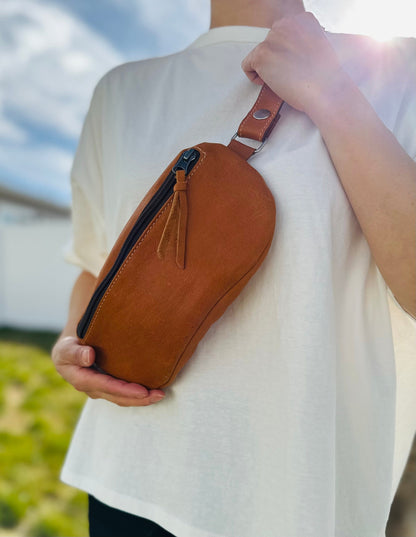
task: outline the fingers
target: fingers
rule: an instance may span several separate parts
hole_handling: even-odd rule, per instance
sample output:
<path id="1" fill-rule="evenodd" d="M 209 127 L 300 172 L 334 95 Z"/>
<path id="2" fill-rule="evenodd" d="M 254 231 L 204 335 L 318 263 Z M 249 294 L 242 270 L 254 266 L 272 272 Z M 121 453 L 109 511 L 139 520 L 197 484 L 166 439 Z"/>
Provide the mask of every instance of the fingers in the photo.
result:
<path id="1" fill-rule="evenodd" d="M 89 368 L 74 366 L 66 371 L 68 381 L 79 391 L 86 393 L 91 398 L 96 399 L 100 398 L 114 403 L 120 406 L 146 406 L 161 401 L 165 395 L 162 390 L 149 390 L 144 386 L 137 384 L 124 381 L 98 372 Z"/>
<path id="2" fill-rule="evenodd" d="M 157 389 L 149 390 L 145 387 L 141 385 L 127 382 L 102 374 L 90 369 L 82 368 L 76 372 L 76 376 L 73 380 L 74 386 L 77 390 L 84 392 L 91 398 L 96 399 L 98 398 L 105 399 L 120 406 L 146 406 L 161 401 L 165 396 L 164 391 Z"/>
<path id="3" fill-rule="evenodd" d="M 129 407 L 135 406 L 136 407 L 148 406 L 156 403 L 162 400 L 165 397 L 153 391 L 150 391 L 148 396 L 144 397 L 130 397 L 110 395 L 105 393 L 95 392 L 88 392 L 87 394 L 90 398 L 95 399 L 104 399 L 113 403 L 117 404 L 118 406 Z"/>
<path id="4" fill-rule="evenodd" d="M 241 66 L 248 79 L 256 84 L 261 85 L 263 84 L 263 80 L 259 75 L 257 71 L 257 56 L 259 48 L 258 49 L 259 45 L 249 53 L 242 61 Z"/>
<path id="5" fill-rule="evenodd" d="M 121 406 L 147 406 L 162 400 L 166 394 L 161 390 L 149 390 L 144 386 L 124 381 L 98 372 L 90 368 L 95 358 L 94 348 L 78 344 L 79 340 L 74 337 L 66 337 L 57 343 L 52 350 L 52 358 L 59 374 L 77 390 L 85 393 L 93 399 L 102 398 Z"/>
<path id="6" fill-rule="evenodd" d="M 273 61 L 273 52 L 282 51 L 287 47 L 291 48 L 291 41 L 300 41 L 306 32 L 310 33 L 312 29 L 321 33 L 323 29 L 314 15 L 309 12 L 305 12 L 293 16 L 281 18 L 275 21 L 272 26 L 264 41 L 258 44 L 243 60 L 241 65 L 244 72 L 251 81 L 262 85 L 263 80 L 259 69 L 272 58 Z"/>
<path id="7" fill-rule="evenodd" d="M 68 375 L 69 382 L 79 391 L 92 394 L 99 396 L 106 396 L 134 398 L 140 399 L 149 396 L 149 390 L 145 387 L 141 385 L 124 381 L 98 372 L 92 369 L 86 368 L 77 368 L 70 371 Z M 164 393 L 159 390 L 160 393 Z"/>
<path id="8" fill-rule="evenodd" d="M 244 72 L 249 79 L 257 84 L 265 83 L 289 105 L 298 110 L 311 115 L 318 105 L 329 85 L 335 80 L 338 86 L 340 78 L 344 76 L 337 56 L 318 21 L 310 12 L 303 13 L 278 19 L 272 26 L 264 41 L 258 44 L 243 60 L 241 65 Z"/>
<path id="9" fill-rule="evenodd" d="M 256 55 L 256 49 L 252 50 L 244 59 L 241 64 L 241 66 L 244 72 L 249 79 L 251 81 L 259 85 L 263 85 L 263 81 L 257 72 L 256 67 L 255 59 Z"/>

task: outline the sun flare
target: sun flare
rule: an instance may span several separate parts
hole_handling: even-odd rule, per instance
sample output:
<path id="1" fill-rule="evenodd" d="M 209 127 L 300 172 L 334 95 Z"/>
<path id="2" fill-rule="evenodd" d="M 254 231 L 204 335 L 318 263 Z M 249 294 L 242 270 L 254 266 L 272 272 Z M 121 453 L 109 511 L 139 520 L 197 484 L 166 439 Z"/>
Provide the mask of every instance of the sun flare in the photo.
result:
<path id="1" fill-rule="evenodd" d="M 397 36 L 416 36 L 416 5 L 414 0 L 394 0 L 394 2 L 380 2 L 380 0 L 358 0 L 352 9 L 346 15 L 345 25 L 354 33 L 369 35 L 378 40 L 385 41 Z"/>

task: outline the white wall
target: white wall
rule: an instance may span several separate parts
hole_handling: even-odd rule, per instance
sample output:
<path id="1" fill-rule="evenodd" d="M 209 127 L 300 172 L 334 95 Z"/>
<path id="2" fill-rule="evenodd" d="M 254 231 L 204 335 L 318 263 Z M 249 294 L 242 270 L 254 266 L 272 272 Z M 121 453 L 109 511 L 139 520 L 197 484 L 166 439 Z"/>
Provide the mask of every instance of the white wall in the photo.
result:
<path id="1" fill-rule="evenodd" d="M 18 222 L 22 222 L 34 219 L 39 217 L 39 210 L 38 208 L 26 206 L 20 203 L 10 201 L 0 198 L 0 223 L 5 224 L 9 224 Z"/>
<path id="2" fill-rule="evenodd" d="M 68 242 L 70 235 L 70 218 L 49 218 L 0 224 L 0 324 L 24 328 L 61 330 L 65 323 L 71 288 L 80 270 L 64 261 L 62 255 L 62 248 Z"/>

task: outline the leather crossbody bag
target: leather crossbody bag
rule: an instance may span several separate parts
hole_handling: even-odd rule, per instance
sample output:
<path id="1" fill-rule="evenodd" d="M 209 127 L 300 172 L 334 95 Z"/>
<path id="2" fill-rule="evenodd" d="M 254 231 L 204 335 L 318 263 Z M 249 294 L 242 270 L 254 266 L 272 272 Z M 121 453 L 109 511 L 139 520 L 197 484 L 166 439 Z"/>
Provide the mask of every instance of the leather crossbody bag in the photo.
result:
<path id="1" fill-rule="evenodd" d="M 82 344 L 94 347 L 96 356 L 95 366 L 98 370 L 122 379 L 152 388 L 164 388 L 171 384 L 193 354 L 199 342 L 214 322 L 218 320 L 258 269 L 268 253 L 274 234 L 276 215 L 274 199 L 262 176 L 246 161 L 263 146 L 278 118 L 283 101 L 264 84 L 254 105 L 227 146 L 215 143 L 201 143 L 181 151 L 153 185 L 123 228 L 101 270 L 92 297 L 77 327 L 77 334 Z M 247 138 L 261 143 L 257 149 L 236 139 Z"/>

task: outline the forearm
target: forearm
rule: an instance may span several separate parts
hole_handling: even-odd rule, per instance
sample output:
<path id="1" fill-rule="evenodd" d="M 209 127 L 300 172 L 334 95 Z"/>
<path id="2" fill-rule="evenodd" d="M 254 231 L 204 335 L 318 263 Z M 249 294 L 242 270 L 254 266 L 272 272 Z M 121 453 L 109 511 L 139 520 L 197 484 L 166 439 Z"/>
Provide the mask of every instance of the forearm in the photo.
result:
<path id="1" fill-rule="evenodd" d="M 67 322 L 62 332 L 59 337 L 59 339 L 69 336 L 76 336 L 76 329 L 78 322 L 85 310 L 91 297 L 97 281 L 95 277 L 90 273 L 84 270 L 78 277 L 74 285 L 71 294 Z"/>
<path id="2" fill-rule="evenodd" d="M 333 84 L 327 94 L 313 104 L 307 112 L 318 127 L 324 140 L 343 187 L 367 241 L 375 261 L 383 277 L 400 304 L 412 315 L 416 316 L 416 164 L 405 152 L 389 130 L 384 125 L 363 95 L 347 75 L 341 75 L 338 83 Z"/>
<path id="3" fill-rule="evenodd" d="M 416 205 L 416 165 L 401 147 L 392 134 L 384 125 L 358 88 L 343 69 L 335 52 L 316 18 L 311 13 L 303 13 L 299 15 L 276 20 L 265 40 L 252 50 L 242 62 L 242 66 L 249 79 L 257 83 L 265 82 L 284 100 L 293 107 L 308 114 L 320 130 L 349 201 L 366 238 L 376 263 L 386 282 L 401 305 L 412 315 L 416 315 L 416 239 L 415 235 Z"/>

